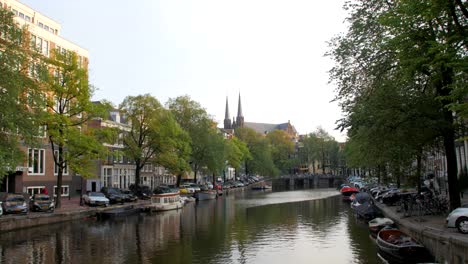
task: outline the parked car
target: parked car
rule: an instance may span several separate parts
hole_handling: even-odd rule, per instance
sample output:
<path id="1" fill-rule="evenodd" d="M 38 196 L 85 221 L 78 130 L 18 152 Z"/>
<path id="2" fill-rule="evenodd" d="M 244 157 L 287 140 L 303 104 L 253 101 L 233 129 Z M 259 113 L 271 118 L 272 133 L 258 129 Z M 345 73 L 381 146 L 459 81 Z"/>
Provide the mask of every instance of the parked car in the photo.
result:
<path id="1" fill-rule="evenodd" d="M 182 184 L 179 186 L 180 192 L 180 193 L 185 194 L 191 194 L 195 193 L 195 189 L 193 188 L 188 184 Z"/>
<path id="2" fill-rule="evenodd" d="M 134 194 L 129 190 L 121 190 L 121 191 L 124 196 L 124 201 L 127 202 L 136 202 L 138 199 L 136 195 Z"/>
<path id="3" fill-rule="evenodd" d="M 459 207 L 451 212 L 446 219 L 446 223 L 447 227 L 452 228 L 457 228 L 459 232 L 464 234 L 468 234 L 468 208 L 463 207 Z"/>
<path id="4" fill-rule="evenodd" d="M 151 190 L 149 186 L 144 185 L 140 185 L 137 187 L 133 184 L 129 186 L 129 188 L 139 199 L 146 200 L 150 199 L 153 193 Z"/>
<path id="5" fill-rule="evenodd" d="M 0 196 L 0 200 L 2 204 L 3 213 L 7 214 L 8 213 L 22 213 L 27 214 L 29 210 L 27 202 L 23 194 L 6 193 L 2 193 Z"/>
<path id="6" fill-rule="evenodd" d="M 196 191 L 194 192 L 198 192 L 201 191 L 201 187 L 197 184 L 193 183 L 191 183 L 188 185 Z"/>
<path id="7" fill-rule="evenodd" d="M 101 191 L 109 200 L 111 204 L 120 203 L 122 203 L 123 204 L 125 200 L 125 196 L 122 194 L 120 189 L 112 187 L 103 187 L 102 186 Z"/>
<path id="8" fill-rule="evenodd" d="M 50 212 L 54 212 L 55 207 L 55 203 L 54 202 L 49 195 L 45 194 L 34 194 L 30 200 L 30 206 L 29 208 L 33 211 Z"/>
<path id="9" fill-rule="evenodd" d="M 208 189 L 213 189 L 214 186 L 213 185 L 211 182 L 206 182 L 206 185 Z"/>
<path id="10" fill-rule="evenodd" d="M 105 206 L 107 207 L 109 205 L 110 201 L 105 195 L 104 193 L 100 192 L 86 192 L 88 193 L 84 194 L 82 198 L 83 198 L 84 203 L 90 206 Z"/>

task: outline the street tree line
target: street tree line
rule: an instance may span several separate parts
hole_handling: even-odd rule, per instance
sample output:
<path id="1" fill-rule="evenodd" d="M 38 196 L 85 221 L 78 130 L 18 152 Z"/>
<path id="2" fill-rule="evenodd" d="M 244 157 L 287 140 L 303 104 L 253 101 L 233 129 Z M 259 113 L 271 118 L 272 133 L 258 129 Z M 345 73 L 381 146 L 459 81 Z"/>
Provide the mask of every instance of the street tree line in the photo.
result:
<path id="1" fill-rule="evenodd" d="M 422 164 L 425 154 L 440 146 L 446 155 L 448 184 L 451 209 L 461 206 L 457 181 L 457 168 L 455 148 L 455 141 L 466 137 L 466 120 L 468 116 L 467 94 L 468 44 L 468 11 L 466 2 L 455 0 L 444 1 L 434 0 L 425 1 L 415 0 L 384 1 L 380 0 L 358 0 L 346 3 L 345 8 L 349 13 L 347 21 L 349 25 L 347 32 L 334 38 L 330 43 L 330 50 L 328 54 L 336 63 L 330 72 L 331 81 L 337 85 L 336 98 L 346 116 L 339 123 L 339 128 L 348 129 L 349 140 L 346 147 L 346 159 L 348 166 L 374 169 L 380 175 L 392 175 L 393 179 L 399 184 L 413 162 L 417 162 L 414 182 L 420 185 Z"/>

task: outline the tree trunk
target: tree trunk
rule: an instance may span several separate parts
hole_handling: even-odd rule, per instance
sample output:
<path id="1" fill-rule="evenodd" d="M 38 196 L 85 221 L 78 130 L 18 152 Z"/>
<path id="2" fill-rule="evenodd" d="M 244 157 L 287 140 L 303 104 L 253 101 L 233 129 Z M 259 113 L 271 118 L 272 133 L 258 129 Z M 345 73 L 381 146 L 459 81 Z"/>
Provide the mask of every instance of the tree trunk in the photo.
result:
<path id="1" fill-rule="evenodd" d="M 52 194 L 56 194 L 56 198 L 55 207 L 57 208 L 61 208 L 61 197 L 62 191 L 63 171 L 63 145 L 59 144 L 58 151 L 58 160 L 57 165 L 58 169 L 57 182 L 57 192 L 55 193 L 55 190 L 52 190 Z"/>
<path id="2" fill-rule="evenodd" d="M 447 106 L 451 103 L 450 99 L 446 99 L 450 94 L 450 89 L 447 87 L 453 83 L 453 70 L 449 67 L 442 65 L 441 68 L 442 77 L 437 84 L 437 94 L 445 97 L 442 101 L 444 107 L 442 108 L 445 121 L 450 127 L 443 131 L 444 146 L 445 150 L 447 165 L 447 176 L 449 192 L 450 204 L 450 209 L 453 210 L 461 206 L 461 202 L 458 188 L 457 171 L 457 166 L 455 144 L 455 131 L 453 127 L 454 120 L 452 111 L 449 110 Z"/>
<path id="3" fill-rule="evenodd" d="M 177 175 L 177 179 L 176 183 L 177 187 L 181 187 L 180 186 L 181 181 L 182 173 L 180 173 Z"/>
<path id="4" fill-rule="evenodd" d="M 455 150 L 454 137 L 454 133 L 452 129 L 452 133 L 446 133 L 444 136 L 444 144 L 446 156 L 447 166 L 447 175 L 449 191 L 450 205 L 450 209 L 453 210 L 461 206 L 461 202 L 459 192 L 457 174 L 456 154 Z M 452 116 L 451 111 L 449 113 L 451 118 Z"/>
<path id="5" fill-rule="evenodd" d="M 417 190 L 419 194 L 421 191 L 421 178 L 422 162 L 421 163 L 422 157 L 422 151 L 420 151 L 417 156 L 417 169 L 416 174 L 417 186 Z"/>
<path id="6" fill-rule="evenodd" d="M 138 189 L 140 184 L 140 177 L 141 167 L 142 167 L 140 163 L 141 163 L 141 160 L 137 159 L 138 160 L 135 160 L 136 165 L 135 174 L 135 189 Z"/>

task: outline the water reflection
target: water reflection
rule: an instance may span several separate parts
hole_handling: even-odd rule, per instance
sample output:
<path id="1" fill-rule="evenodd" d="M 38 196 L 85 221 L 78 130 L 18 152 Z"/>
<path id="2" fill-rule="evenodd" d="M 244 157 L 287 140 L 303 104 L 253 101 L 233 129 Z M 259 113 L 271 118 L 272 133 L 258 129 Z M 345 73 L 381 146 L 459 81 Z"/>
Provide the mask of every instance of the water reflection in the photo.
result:
<path id="1" fill-rule="evenodd" d="M 2 234 L 0 238 L 0 263 L 285 263 L 289 262 L 300 263 L 380 263 L 376 256 L 376 250 L 368 235 L 367 227 L 355 220 L 349 210 L 349 205 L 342 203 L 339 197 L 321 198 L 336 194 L 334 190 L 304 190 L 292 192 L 267 192 L 257 193 L 249 192 L 226 196 L 216 200 L 189 204 L 182 210 L 147 215 L 143 214 L 111 221 L 100 221 L 89 219 L 68 223 L 58 224 Z"/>

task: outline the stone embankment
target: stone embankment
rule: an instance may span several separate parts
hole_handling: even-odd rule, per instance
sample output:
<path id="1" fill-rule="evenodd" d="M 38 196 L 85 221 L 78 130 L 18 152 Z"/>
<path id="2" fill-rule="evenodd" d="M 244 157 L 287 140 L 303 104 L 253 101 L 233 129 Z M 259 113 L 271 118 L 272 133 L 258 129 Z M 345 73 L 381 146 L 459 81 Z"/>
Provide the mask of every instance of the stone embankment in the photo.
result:
<path id="1" fill-rule="evenodd" d="M 381 209 L 385 216 L 395 221 L 400 229 L 424 245 L 436 258 L 439 263 L 460 264 L 464 264 L 468 263 L 468 235 L 461 234 L 455 229 L 450 229 L 445 227 L 445 216 L 404 217 L 396 211 L 396 207 L 390 207 L 376 202 L 376 205 Z"/>

